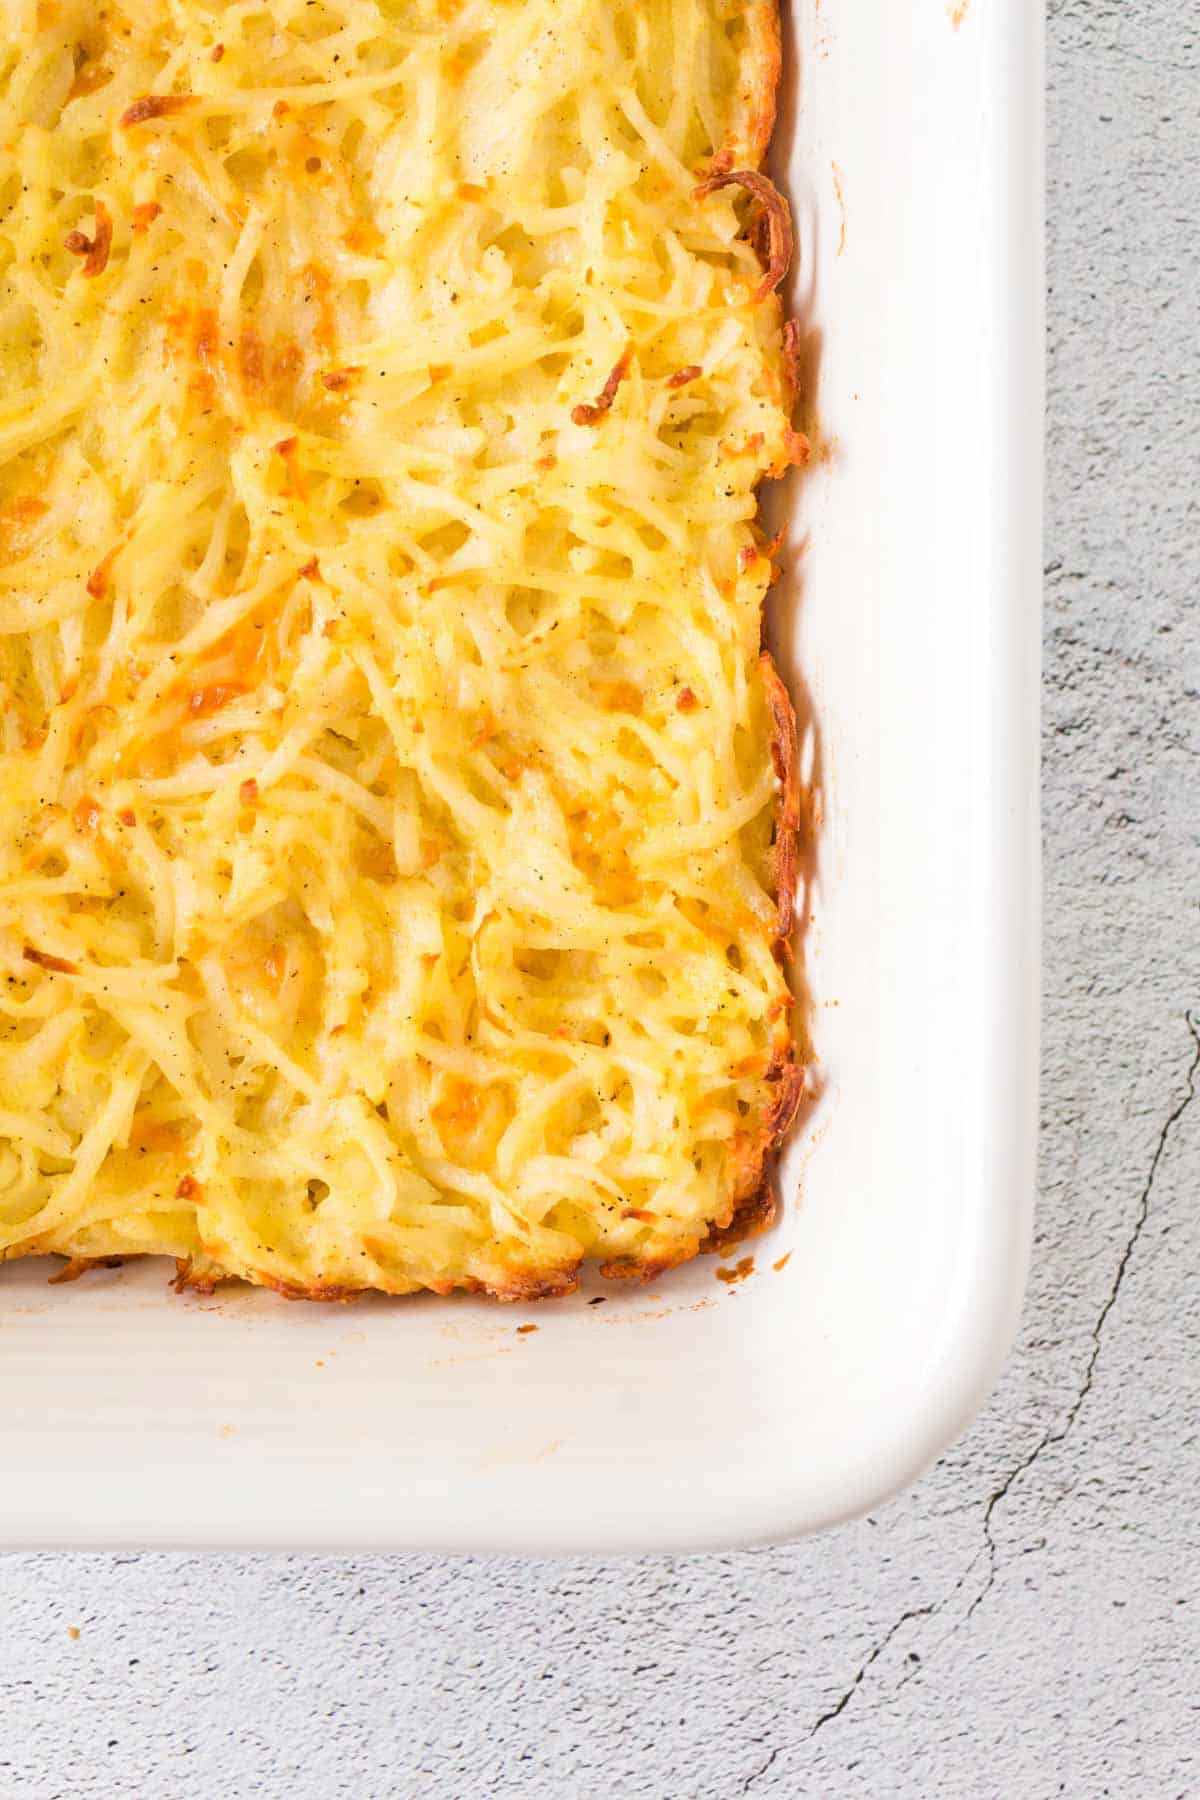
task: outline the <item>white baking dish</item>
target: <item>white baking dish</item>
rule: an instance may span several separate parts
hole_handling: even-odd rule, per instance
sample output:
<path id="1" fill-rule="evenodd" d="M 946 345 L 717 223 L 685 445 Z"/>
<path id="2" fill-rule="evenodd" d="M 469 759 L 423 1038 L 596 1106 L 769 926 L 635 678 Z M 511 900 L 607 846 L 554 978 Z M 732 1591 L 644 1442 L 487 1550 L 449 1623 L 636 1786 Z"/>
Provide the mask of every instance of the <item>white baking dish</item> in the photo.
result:
<path id="1" fill-rule="evenodd" d="M 793 1536 L 874 1505 L 920 1470 L 971 1417 L 1007 1349 L 1022 1291 L 1033 1201 L 1037 1021 L 1037 720 L 1041 392 L 1040 9 L 1019 0 L 873 0 L 850 7 L 795 0 L 791 70 L 801 69 L 799 114 L 785 107 L 784 147 L 802 254 L 796 301 L 820 345 L 818 406 L 832 454 L 800 494 L 795 581 L 776 601 L 784 671 L 804 675 L 815 706 L 826 809 L 808 953 L 826 1092 L 783 1163 L 784 1221 L 754 1248 L 755 1274 L 729 1286 L 708 1257 L 656 1288 L 515 1311 L 467 1301 L 367 1302 L 351 1308 L 293 1305 L 257 1292 L 176 1301 L 160 1264 L 47 1289 L 45 1263 L 0 1272 L 0 1543 L 7 1545 L 215 1545 L 527 1550 L 679 1549 Z"/>

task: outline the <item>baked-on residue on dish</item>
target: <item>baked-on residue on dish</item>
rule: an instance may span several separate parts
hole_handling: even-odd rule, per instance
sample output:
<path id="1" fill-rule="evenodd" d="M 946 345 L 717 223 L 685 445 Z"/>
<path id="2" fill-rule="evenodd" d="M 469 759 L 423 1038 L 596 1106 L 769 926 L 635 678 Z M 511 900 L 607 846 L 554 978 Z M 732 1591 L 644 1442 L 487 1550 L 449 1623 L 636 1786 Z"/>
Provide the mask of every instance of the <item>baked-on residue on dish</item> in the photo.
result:
<path id="1" fill-rule="evenodd" d="M 756 485 L 800 458 L 778 285 L 791 241 L 786 209 L 758 170 L 772 123 L 779 42 L 775 0 L 111 0 L 7 0 L 0 100 L 0 1257 L 55 1251 L 74 1260 L 160 1252 L 177 1258 L 179 1288 L 237 1276 L 294 1294 L 470 1288 L 513 1299 L 568 1291 L 591 1256 L 611 1275 L 652 1275 L 770 1215 L 765 1159 L 793 1116 L 803 1079 L 782 955 L 791 914 L 798 801 L 791 706 L 760 641 L 772 553 L 756 523 Z"/>

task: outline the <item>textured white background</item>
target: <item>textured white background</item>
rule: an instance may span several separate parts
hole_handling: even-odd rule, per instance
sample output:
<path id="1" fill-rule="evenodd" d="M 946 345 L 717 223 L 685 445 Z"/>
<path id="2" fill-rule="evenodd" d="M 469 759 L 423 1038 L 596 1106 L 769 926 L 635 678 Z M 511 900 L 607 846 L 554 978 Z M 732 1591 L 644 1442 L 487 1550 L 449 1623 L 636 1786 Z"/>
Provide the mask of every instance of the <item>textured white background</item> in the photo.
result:
<path id="1" fill-rule="evenodd" d="M 773 1797 L 1037 1800 L 1200 1796 L 1200 1107 L 1190 1107 L 1199 1051 L 1188 1013 L 1200 1014 L 1200 653 L 1195 618 L 1200 377 L 1200 14 L 1184 0 L 1050 0 L 1050 463 L 1046 558 L 1045 810 L 1047 861 L 1042 1197 L 1033 1281 L 1017 1352 L 983 1417 L 912 1494 L 870 1519 L 800 1548 L 691 1559 L 549 1564 L 401 1559 L 12 1556 L 0 1562 L 0 1799 L 405 1796 L 566 1800 Z"/>

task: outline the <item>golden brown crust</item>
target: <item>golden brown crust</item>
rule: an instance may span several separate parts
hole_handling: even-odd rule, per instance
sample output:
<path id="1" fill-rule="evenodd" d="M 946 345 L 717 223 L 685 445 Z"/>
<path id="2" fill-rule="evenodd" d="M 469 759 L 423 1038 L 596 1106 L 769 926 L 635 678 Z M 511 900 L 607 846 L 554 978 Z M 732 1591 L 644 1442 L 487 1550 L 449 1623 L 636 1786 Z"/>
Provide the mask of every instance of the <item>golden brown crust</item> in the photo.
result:
<path id="1" fill-rule="evenodd" d="M 748 42 L 747 147 L 750 160 L 757 165 L 766 156 L 776 121 L 778 93 L 782 67 L 782 32 L 779 0 L 752 0 L 747 12 Z"/>
<path id="2" fill-rule="evenodd" d="M 795 249 L 789 205 L 758 167 L 767 151 L 774 124 L 782 55 L 778 0 L 747 7 L 748 50 L 744 149 L 732 138 L 714 158 L 700 193 L 740 184 L 757 199 L 762 209 L 762 229 L 754 245 L 764 272 L 754 295 L 755 303 L 765 302 L 784 280 Z M 808 1088 L 808 1071 L 799 1057 L 789 1018 L 782 1018 L 765 1080 L 775 1089 L 756 1142 L 742 1147 L 737 1160 L 741 1172 L 730 1222 L 713 1227 L 703 1248 L 720 1251 L 770 1227 L 779 1204 L 767 1165 L 793 1125 Z M 773 872 L 776 903 L 776 951 L 785 958 L 795 921 L 795 899 L 800 867 L 801 794 L 795 714 L 789 693 L 769 652 L 762 651 L 760 667 L 772 723 L 771 752 L 779 787 L 773 835 Z M 787 320 L 782 327 L 783 400 L 788 419 L 785 462 L 799 466 L 808 461 L 808 440 L 791 428 L 791 416 L 800 398 L 800 326 Z M 785 473 L 782 467 L 770 470 L 772 476 Z"/>
<path id="3" fill-rule="evenodd" d="M 768 1080 L 776 1079 L 778 1083 L 777 1093 L 767 1117 L 766 1126 L 769 1148 L 773 1150 L 785 1139 L 795 1120 L 808 1088 L 808 1072 L 805 1066 L 794 1059 L 794 1046 L 789 1045 L 788 1054 L 782 1061 L 776 1077 L 768 1076 Z"/>
<path id="4" fill-rule="evenodd" d="M 753 1189 L 735 1208 L 727 1224 L 712 1226 L 697 1251 L 706 1254 L 721 1254 L 728 1249 L 770 1229 L 778 1215 L 778 1198 L 775 1183 L 770 1175 L 762 1175 Z M 603 1279 L 633 1281 L 646 1285 L 692 1259 L 693 1252 L 684 1251 L 675 1256 L 661 1256 L 642 1259 L 632 1256 L 611 1259 L 601 1265 L 599 1272 Z M 764 1146 L 763 1159 L 767 1152 Z"/>
<path id="5" fill-rule="evenodd" d="M 366 1289 L 317 1282 L 308 1286 L 288 1282 L 259 1271 L 256 1275 L 256 1284 L 268 1287 L 286 1299 L 332 1303 L 344 1303 L 356 1297 Z"/>
<path id="6" fill-rule="evenodd" d="M 735 1211 L 728 1225 L 724 1227 L 714 1227 L 702 1247 L 705 1253 L 719 1254 L 750 1237 L 764 1233 L 774 1224 L 778 1211 L 778 1195 L 773 1179 L 765 1175 L 754 1191 Z"/>
<path id="7" fill-rule="evenodd" d="M 123 1261 L 121 1257 L 107 1255 L 98 1257 L 70 1256 L 61 1268 L 47 1278 L 49 1285 L 59 1285 L 74 1282 L 95 1267 L 114 1268 L 122 1266 Z"/>
<path id="8" fill-rule="evenodd" d="M 641 1258 L 632 1255 L 608 1260 L 600 1265 L 599 1273 L 604 1279 L 634 1281 L 644 1284 L 649 1283 L 691 1259 L 695 1252 L 689 1249 L 681 1251 L 678 1255 Z"/>
<path id="9" fill-rule="evenodd" d="M 175 1258 L 175 1275 L 168 1284 L 177 1296 L 189 1291 L 209 1297 L 226 1277 L 219 1271 L 207 1270 L 203 1272 L 195 1270 L 193 1257 L 189 1256 L 183 1259 Z"/>
<path id="10" fill-rule="evenodd" d="M 554 1271 L 515 1270 L 511 1277 L 500 1283 L 486 1282 L 484 1290 L 490 1297 L 504 1303 L 527 1302 L 544 1299 L 562 1297 L 576 1291 L 578 1287 L 580 1262 Z"/>
<path id="11" fill-rule="evenodd" d="M 771 1185 L 767 1165 L 790 1131 L 808 1089 L 808 1069 L 799 1059 L 790 1019 L 785 1011 L 777 1024 L 776 1039 L 764 1078 L 771 1096 L 756 1139 L 742 1145 L 738 1158 L 739 1178 L 735 1190 L 733 1214 L 728 1224 L 714 1227 L 704 1248 L 733 1244 L 767 1226 L 763 1190 Z M 801 799 L 795 714 L 790 697 L 770 654 L 764 650 L 759 660 L 772 721 L 771 754 L 780 788 L 774 823 L 773 859 L 776 906 L 776 953 L 782 962 L 789 955 L 789 938 L 795 922 L 795 900 L 800 858 Z M 775 1217 L 776 1205 L 773 1187 L 770 1218 Z"/>
<path id="12" fill-rule="evenodd" d="M 799 404 L 801 393 L 801 365 L 803 352 L 802 333 L 799 321 L 793 318 L 786 321 L 782 329 L 783 360 L 787 383 L 786 406 L 789 413 L 793 413 Z"/>
<path id="13" fill-rule="evenodd" d="M 777 939 L 782 946 L 788 940 L 794 923 L 795 896 L 799 864 L 799 834 L 801 822 L 800 789 L 795 715 L 790 696 L 770 652 L 761 652 L 760 665 L 772 721 L 771 754 L 780 788 L 775 822 L 774 865 L 777 918 Z"/>
<path id="14" fill-rule="evenodd" d="M 794 238 L 790 210 L 786 201 L 767 176 L 755 170 L 739 169 L 711 174 L 695 191 L 698 198 L 729 186 L 739 186 L 751 193 L 761 206 L 765 229 L 765 241 L 756 240 L 755 249 L 763 268 L 763 277 L 751 297 L 755 303 L 761 302 L 781 284 L 790 266 L 794 245 Z"/>
<path id="15" fill-rule="evenodd" d="M 345 1304 L 375 1291 L 400 1299 L 414 1292 L 433 1291 L 445 1297 L 456 1291 L 483 1294 L 501 1303 L 525 1303 L 568 1295 L 578 1290 L 580 1262 L 555 1270 L 518 1270 L 502 1280 L 484 1282 L 468 1276 L 449 1280 L 428 1290 L 391 1286 L 379 1281 L 361 1284 L 314 1283 L 310 1284 L 290 1282 L 258 1269 L 247 1272 L 244 1278 L 252 1285 L 266 1287 L 287 1300 Z M 177 1295 L 191 1292 L 203 1297 L 210 1297 L 220 1285 L 242 1278 L 209 1263 L 198 1269 L 192 1257 L 176 1259 L 174 1276 L 169 1285 Z M 56 1279 L 69 1280 L 75 1277 L 64 1273 Z M 93 1259 L 111 1264 L 121 1259 Z M 82 1263 L 87 1259 L 71 1259 Z"/>
<path id="16" fill-rule="evenodd" d="M 717 149 L 709 165 L 714 172 L 729 170 L 737 163 L 758 167 L 766 154 L 775 125 L 778 87 L 782 64 L 782 39 L 779 0 L 745 0 L 742 17 L 746 35 L 736 114 L 723 143 Z"/>

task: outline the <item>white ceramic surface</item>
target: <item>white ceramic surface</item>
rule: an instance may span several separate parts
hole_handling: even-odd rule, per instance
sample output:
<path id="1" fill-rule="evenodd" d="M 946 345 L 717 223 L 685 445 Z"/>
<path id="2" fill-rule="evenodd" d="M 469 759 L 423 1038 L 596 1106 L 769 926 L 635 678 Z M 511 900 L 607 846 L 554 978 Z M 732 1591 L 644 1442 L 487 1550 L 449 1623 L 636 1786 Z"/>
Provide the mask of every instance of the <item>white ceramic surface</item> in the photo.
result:
<path id="1" fill-rule="evenodd" d="M 1041 454 L 1040 17 L 1024 0 L 980 5 L 967 32 L 941 0 L 814 7 L 795 6 L 799 107 L 783 121 L 802 260 L 795 296 L 814 351 L 819 413 L 830 456 L 799 494 L 793 583 L 776 590 L 776 639 L 786 673 L 805 676 L 816 723 L 806 749 L 823 779 L 824 819 L 807 952 L 825 1094 L 782 1166 L 786 1214 L 741 1284 L 720 1284 L 708 1257 L 649 1292 L 596 1291 L 522 1312 L 463 1300 L 305 1307 L 250 1292 L 176 1301 L 159 1266 L 94 1275 L 71 1287 L 45 1287 L 46 1264 L 0 1270 L 0 1545 L 330 1547 L 555 1551 L 694 1548 L 795 1536 L 874 1505 L 913 1476 L 963 1427 L 993 1380 L 1016 1323 L 1028 1251 L 1033 1194 L 1037 1048 L 1037 708 Z"/>

